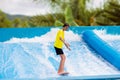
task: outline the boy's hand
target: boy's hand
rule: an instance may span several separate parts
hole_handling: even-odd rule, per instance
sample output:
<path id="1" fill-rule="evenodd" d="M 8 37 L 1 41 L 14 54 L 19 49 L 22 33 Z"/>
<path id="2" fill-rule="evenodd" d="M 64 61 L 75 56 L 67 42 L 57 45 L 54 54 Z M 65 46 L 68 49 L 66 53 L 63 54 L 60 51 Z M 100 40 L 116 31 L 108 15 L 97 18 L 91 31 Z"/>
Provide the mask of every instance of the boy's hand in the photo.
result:
<path id="1" fill-rule="evenodd" d="M 67 48 L 71 51 L 70 47 Z"/>
<path id="2" fill-rule="evenodd" d="M 71 46 L 67 43 L 65 43 L 65 46 L 70 50 L 71 50 L 70 47 Z"/>

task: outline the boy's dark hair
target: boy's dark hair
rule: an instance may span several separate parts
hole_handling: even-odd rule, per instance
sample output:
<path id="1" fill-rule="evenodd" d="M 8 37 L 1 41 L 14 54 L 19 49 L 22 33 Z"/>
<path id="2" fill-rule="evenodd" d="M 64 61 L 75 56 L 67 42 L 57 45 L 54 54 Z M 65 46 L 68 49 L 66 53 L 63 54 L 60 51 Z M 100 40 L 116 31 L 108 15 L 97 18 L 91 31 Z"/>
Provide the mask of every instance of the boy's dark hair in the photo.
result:
<path id="1" fill-rule="evenodd" d="M 64 23 L 63 27 L 68 26 L 70 25 L 68 23 Z"/>

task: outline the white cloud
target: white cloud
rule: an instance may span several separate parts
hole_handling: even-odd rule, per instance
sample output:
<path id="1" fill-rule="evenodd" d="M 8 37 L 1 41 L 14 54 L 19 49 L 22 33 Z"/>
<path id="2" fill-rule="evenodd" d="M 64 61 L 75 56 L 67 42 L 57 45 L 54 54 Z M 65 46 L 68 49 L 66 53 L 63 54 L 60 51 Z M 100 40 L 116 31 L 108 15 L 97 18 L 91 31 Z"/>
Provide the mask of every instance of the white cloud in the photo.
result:
<path id="1" fill-rule="evenodd" d="M 11 14 L 15 14 L 30 15 L 34 15 L 41 14 L 50 13 L 51 12 L 50 9 L 51 11 L 50 4 L 46 1 L 50 1 L 48 0 L 40 0 L 40 2 L 38 3 L 32 1 L 34 0 L 0 0 L 0 9 L 5 12 Z M 101 7 L 99 6 L 103 5 L 103 2 L 107 0 L 91 0 L 91 1 L 88 5 L 89 8 Z"/>
<path id="2" fill-rule="evenodd" d="M 3 11 L 7 13 L 14 14 L 18 14 L 29 15 L 44 14 L 47 12 L 50 12 L 50 4 L 45 2 L 45 0 L 41 0 L 39 4 L 36 3 L 31 0 L 0 0 L 0 9 Z"/>
<path id="3" fill-rule="evenodd" d="M 87 4 L 88 9 L 94 8 L 93 9 L 97 8 L 101 7 L 99 8 L 103 8 L 104 2 L 106 2 L 106 0 L 91 0 L 90 3 Z"/>

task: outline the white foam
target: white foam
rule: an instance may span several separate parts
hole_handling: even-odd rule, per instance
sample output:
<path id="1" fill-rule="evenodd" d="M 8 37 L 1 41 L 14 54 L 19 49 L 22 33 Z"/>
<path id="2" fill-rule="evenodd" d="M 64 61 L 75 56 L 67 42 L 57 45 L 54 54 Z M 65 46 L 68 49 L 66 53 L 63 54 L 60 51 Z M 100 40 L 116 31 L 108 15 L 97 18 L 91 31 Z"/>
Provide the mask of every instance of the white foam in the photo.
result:
<path id="1" fill-rule="evenodd" d="M 43 43 L 50 42 L 54 42 L 57 32 L 59 29 L 60 28 L 51 28 L 51 30 L 45 34 L 41 36 L 36 36 L 32 38 L 18 38 L 14 37 L 9 40 L 4 42 L 5 43 L 13 43 L 26 42 L 36 42 Z M 71 31 L 65 31 L 65 39 L 68 41 L 77 41 L 81 40 L 80 36 L 79 35 L 74 33 Z"/>
<path id="2" fill-rule="evenodd" d="M 108 34 L 107 34 L 106 30 L 93 30 L 101 39 L 106 40 L 112 40 L 110 41 L 116 40 L 120 40 L 120 35 L 114 34 L 116 35 Z"/>
<path id="3" fill-rule="evenodd" d="M 24 38 L 18 38 L 14 37 L 9 40 L 4 42 L 5 43 L 12 43 L 27 42 L 34 42 L 43 43 L 50 42 L 54 42 L 57 32 L 59 29 L 60 28 L 51 28 L 51 30 L 45 34 L 41 36 L 36 36 L 32 38 L 26 38 L 28 37 Z M 93 30 L 101 39 L 106 40 L 120 40 L 120 35 L 116 35 L 108 34 L 107 35 L 106 30 Z M 82 39 L 81 40 L 81 35 L 77 34 L 76 35 L 73 31 L 69 30 L 70 31 L 65 31 L 65 40 L 68 41 L 81 41 Z"/>

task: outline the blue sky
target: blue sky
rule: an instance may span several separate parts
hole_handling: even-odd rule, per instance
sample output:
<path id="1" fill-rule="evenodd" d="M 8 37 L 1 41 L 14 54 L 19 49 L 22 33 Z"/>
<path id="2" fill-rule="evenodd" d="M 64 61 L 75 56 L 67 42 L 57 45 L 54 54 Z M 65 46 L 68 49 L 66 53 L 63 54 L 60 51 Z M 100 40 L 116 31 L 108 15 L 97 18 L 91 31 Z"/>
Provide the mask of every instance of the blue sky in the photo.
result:
<path id="1" fill-rule="evenodd" d="M 47 0 L 42 0 L 38 3 L 33 2 L 33 0 L 0 0 L 0 9 L 5 12 L 10 14 L 14 15 L 18 14 L 16 15 L 26 15 L 30 16 L 40 14 L 44 14 L 52 12 L 49 10 L 51 10 L 50 5 L 50 4 L 44 1 L 49 1 Z M 103 1 L 105 0 L 92 0 L 92 2 L 90 2 L 94 5 L 87 5 L 90 7 L 94 7 L 92 8 L 98 7 L 103 4 Z"/>

